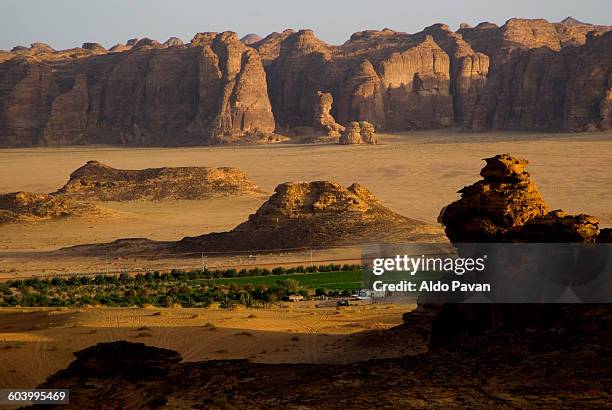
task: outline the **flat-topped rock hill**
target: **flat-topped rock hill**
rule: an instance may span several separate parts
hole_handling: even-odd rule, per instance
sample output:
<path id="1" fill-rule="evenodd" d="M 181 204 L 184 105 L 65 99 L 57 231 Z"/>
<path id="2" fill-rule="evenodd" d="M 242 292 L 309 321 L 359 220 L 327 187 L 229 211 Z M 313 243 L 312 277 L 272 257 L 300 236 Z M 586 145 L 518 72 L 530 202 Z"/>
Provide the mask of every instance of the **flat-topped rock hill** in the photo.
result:
<path id="1" fill-rule="evenodd" d="M 72 173 L 68 182 L 53 194 L 65 198 L 106 201 L 157 200 L 180 199 L 187 200 L 204 199 L 216 197 L 247 195 L 261 192 L 245 173 L 237 168 L 223 167 L 219 168 L 197 167 L 175 167 L 151 168 L 140 170 L 125 170 L 112 168 L 97 161 L 88 161 L 85 165 L 79 168 Z"/>
<path id="2" fill-rule="evenodd" d="M 0 224 L 15 222 L 38 222 L 69 217 L 80 217 L 97 218 L 111 215 L 111 212 L 95 205 L 42 193 L 14 192 L 12 193 L 0 194 Z"/>
<path id="3" fill-rule="evenodd" d="M 366 242 L 384 242 L 441 241 L 445 239 L 440 229 L 422 222 L 399 215 L 382 205 L 368 189 L 358 184 L 353 184 L 347 188 L 335 182 L 323 181 L 285 183 L 277 186 L 273 195 L 246 221 L 229 232 L 208 234 L 202 236 L 185 238 L 177 243 L 175 248 L 180 250 L 217 251 L 240 251 L 360 244 Z"/>
<path id="4" fill-rule="evenodd" d="M 108 49 L 97 43 L 85 43 L 80 47 L 59 51 L 41 42 L 0 53 L 0 146 L 95 144 L 152 145 L 165 146 L 282 141 L 278 134 L 292 134 L 297 127 L 310 127 L 317 112 L 319 93 L 329 94 L 334 102 L 329 113 L 341 127 L 355 121 L 368 121 L 380 132 L 458 126 L 468 130 L 609 130 L 612 126 L 612 81 L 608 70 L 612 63 L 612 33 L 609 26 L 596 26 L 569 19 L 554 24 L 543 19 L 513 19 L 500 26 L 486 22 L 473 27 L 464 24 L 455 33 L 445 24 L 434 24 L 413 35 L 388 29 L 357 32 L 345 43 L 334 47 L 317 38 L 311 30 L 284 30 L 259 40 L 251 35 L 241 41 L 234 32 L 197 33 L 189 43 L 172 37 L 163 43 L 150 39 L 133 39 Z"/>

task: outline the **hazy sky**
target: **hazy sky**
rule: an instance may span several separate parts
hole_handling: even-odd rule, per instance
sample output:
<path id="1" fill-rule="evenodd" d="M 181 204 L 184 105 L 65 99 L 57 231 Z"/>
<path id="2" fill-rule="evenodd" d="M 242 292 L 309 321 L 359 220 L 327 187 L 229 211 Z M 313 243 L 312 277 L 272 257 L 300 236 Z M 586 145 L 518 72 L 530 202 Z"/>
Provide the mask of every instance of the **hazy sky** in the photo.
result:
<path id="1" fill-rule="evenodd" d="M 335 44 L 343 43 L 355 31 L 388 27 L 400 31 L 415 32 L 436 22 L 443 22 L 456 29 L 461 22 L 475 24 L 484 20 L 501 24 L 510 17 L 545 18 L 551 21 L 558 21 L 570 15 L 580 20 L 600 24 L 612 24 L 612 0 L 420 0 L 416 1 L 400 0 L 354 0 L 350 1 L 328 0 L 257 0 L 253 1 L 223 0 L 207 1 L 183 0 L 2 0 L 0 16 L 0 49 L 9 49 L 16 45 L 27 45 L 36 41 L 45 42 L 57 49 L 79 46 L 84 42 L 98 42 L 107 47 L 134 37 L 148 37 L 164 42 L 169 36 L 176 36 L 188 42 L 196 32 L 233 30 L 239 34 L 256 33 L 262 36 L 288 28 L 310 28 L 323 40 Z"/>

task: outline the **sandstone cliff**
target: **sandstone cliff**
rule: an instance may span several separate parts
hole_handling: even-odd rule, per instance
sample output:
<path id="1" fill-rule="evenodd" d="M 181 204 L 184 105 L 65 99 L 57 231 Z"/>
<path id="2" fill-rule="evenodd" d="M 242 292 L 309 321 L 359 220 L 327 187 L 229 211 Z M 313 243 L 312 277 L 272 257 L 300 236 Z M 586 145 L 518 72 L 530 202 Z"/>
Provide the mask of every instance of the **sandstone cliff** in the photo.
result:
<path id="1" fill-rule="evenodd" d="M 593 27 L 587 34 L 568 38 L 567 23 L 552 24 L 544 20 L 511 19 L 502 27 L 484 23 L 476 27 L 459 29 L 458 33 L 477 51 L 487 54 L 490 60 L 489 70 L 485 85 L 470 114 L 463 117 L 462 125 L 465 129 L 478 130 L 496 129 L 519 130 L 524 129 L 583 131 L 610 128 L 605 116 L 607 112 L 607 93 L 611 86 L 608 81 L 608 72 L 612 62 L 612 34 L 609 27 Z"/>
<path id="2" fill-rule="evenodd" d="M 392 131 L 459 126 L 466 130 L 608 130 L 611 126 L 611 99 L 612 33 L 609 26 L 596 26 L 569 19 L 554 24 L 541 19 L 510 19 L 502 26 L 484 22 L 474 27 L 463 25 L 456 33 L 444 24 L 435 24 L 414 35 L 390 30 L 357 32 L 343 45 L 333 46 L 319 40 L 311 30 L 287 30 L 259 39 L 251 37 L 241 42 L 235 33 L 198 33 L 187 45 L 172 37 L 163 44 L 151 39 L 134 39 L 107 50 L 97 43 L 85 43 L 82 47 L 57 51 L 42 42 L 0 53 L 0 146 L 89 144 L 188 145 L 246 142 L 279 142 L 273 132 L 288 133 L 295 127 L 311 126 L 318 109 L 318 91 L 329 93 L 335 102 L 329 114 L 343 126 L 353 121 L 368 121 L 380 130 Z"/>
<path id="3" fill-rule="evenodd" d="M 318 39 L 311 30 L 301 30 L 297 32 L 289 31 L 272 35 L 253 45 L 262 54 L 268 75 L 270 97 L 277 121 L 284 128 L 308 124 L 315 110 L 317 91 L 326 89 L 332 94 L 335 104 L 333 115 L 342 124 L 363 120 L 373 123 L 376 127 L 391 130 L 452 126 L 452 99 L 450 95 L 449 58 L 431 37 L 419 38 L 389 30 L 355 33 L 348 42 L 340 46 L 331 46 Z"/>
<path id="4" fill-rule="evenodd" d="M 84 200 L 112 201 L 181 199 L 185 200 L 204 199 L 215 197 L 245 195 L 256 193 L 258 189 L 244 172 L 238 169 L 225 167 L 221 168 L 192 167 L 154 168 L 139 170 L 123 170 L 113 168 L 95 161 L 90 161 L 85 165 L 79 168 L 72 173 L 68 182 L 53 195 L 65 198 Z"/>
<path id="5" fill-rule="evenodd" d="M 155 145 L 180 145 L 237 142 L 247 136 L 266 139 L 276 126 L 267 95 L 266 76 L 258 53 L 241 43 L 234 32 L 221 33 L 199 33 L 188 45 L 181 45 L 175 39 L 164 45 L 149 39 L 128 42 L 127 46 L 110 53 L 98 47 L 79 48 L 57 52 L 40 45 L 14 51 L 10 59 L 0 64 L 0 145 L 55 145 L 97 143 Z"/>

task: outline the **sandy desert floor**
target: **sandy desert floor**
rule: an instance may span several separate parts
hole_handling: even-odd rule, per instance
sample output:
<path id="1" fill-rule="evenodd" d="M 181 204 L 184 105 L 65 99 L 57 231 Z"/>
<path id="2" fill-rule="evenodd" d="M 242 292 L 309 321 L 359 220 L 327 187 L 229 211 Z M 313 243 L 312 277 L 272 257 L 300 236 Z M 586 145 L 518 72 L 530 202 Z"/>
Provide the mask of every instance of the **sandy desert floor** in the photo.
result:
<path id="1" fill-rule="evenodd" d="M 574 213 L 587 213 L 599 217 L 603 226 L 612 226 L 610 202 L 612 195 L 612 135 L 602 133 L 574 134 L 492 133 L 468 134 L 446 130 L 387 135 L 381 135 L 379 146 L 295 145 L 168 148 L 130 148 L 84 147 L 14 149 L 0 149 L 0 193 L 21 190 L 51 193 L 66 182 L 70 173 L 88 160 L 95 159 L 114 167 L 133 169 L 168 166 L 233 166 L 243 169 L 263 190 L 271 192 L 278 183 L 301 180 L 334 180 L 347 185 L 356 181 L 370 188 L 386 206 L 406 216 L 434 223 L 442 207 L 457 198 L 456 190 L 479 179 L 478 174 L 484 163 L 481 159 L 500 153 L 509 153 L 530 160 L 529 170 L 550 205 Z M 47 250 L 83 243 L 105 242 L 128 237 L 146 237 L 159 240 L 175 240 L 214 231 L 228 230 L 243 221 L 267 199 L 266 194 L 261 196 L 193 201 L 102 203 L 117 213 L 113 218 L 97 220 L 78 218 L 34 224 L 12 224 L 0 226 L 0 271 L 7 273 L 29 261 L 35 269 L 43 269 L 45 264 L 36 256 L 29 257 L 21 252 Z M 15 263 L 15 254 L 21 262 Z"/>
<path id="2" fill-rule="evenodd" d="M 362 360 L 375 356 L 381 358 L 421 352 L 425 349 L 423 342 L 402 337 L 401 342 L 381 333 L 386 329 L 401 324 L 401 314 L 413 309 L 414 305 L 368 305 L 341 307 L 316 307 L 316 302 L 300 302 L 271 308 L 223 310 L 213 306 L 206 309 L 110 308 L 60 309 L 0 309 L 0 387 L 33 388 L 57 371 L 66 367 L 75 358 L 71 353 L 100 342 L 126 340 L 172 349 L 180 352 L 186 362 L 213 359 L 245 359 L 265 363 L 344 363 Z"/>

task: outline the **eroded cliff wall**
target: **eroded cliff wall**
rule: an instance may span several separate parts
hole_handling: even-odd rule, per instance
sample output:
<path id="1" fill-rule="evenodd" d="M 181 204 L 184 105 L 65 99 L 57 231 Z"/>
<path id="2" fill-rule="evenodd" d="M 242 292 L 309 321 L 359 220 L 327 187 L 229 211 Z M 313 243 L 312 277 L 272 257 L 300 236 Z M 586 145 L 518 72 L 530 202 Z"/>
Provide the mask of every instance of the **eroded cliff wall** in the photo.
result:
<path id="1" fill-rule="evenodd" d="M 173 37 L 163 44 L 151 39 L 134 39 L 107 50 L 99 44 L 86 43 L 80 48 L 56 51 L 42 42 L 0 53 L 0 146 L 92 144 L 191 145 L 275 140 L 271 133 L 291 134 L 294 127 L 311 126 L 320 93 L 329 93 L 334 100 L 330 114 L 344 127 L 352 121 L 367 121 L 380 130 L 393 131 L 458 126 L 466 130 L 547 130 L 574 131 L 609 130 L 612 125 L 612 32 L 608 26 L 595 26 L 568 19 L 556 24 L 543 20 L 512 19 L 502 26 L 484 22 L 473 28 L 464 24 L 456 33 L 444 24 L 435 24 L 414 35 L 390 30 L 357 32 L 343 45 L 333 46 L 319 40 L 311 30 L 288 30 L 245 45 L 234 33 L 198 33 L 189 44 Z"/>

